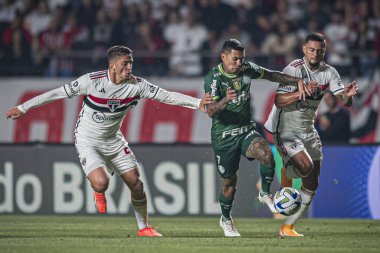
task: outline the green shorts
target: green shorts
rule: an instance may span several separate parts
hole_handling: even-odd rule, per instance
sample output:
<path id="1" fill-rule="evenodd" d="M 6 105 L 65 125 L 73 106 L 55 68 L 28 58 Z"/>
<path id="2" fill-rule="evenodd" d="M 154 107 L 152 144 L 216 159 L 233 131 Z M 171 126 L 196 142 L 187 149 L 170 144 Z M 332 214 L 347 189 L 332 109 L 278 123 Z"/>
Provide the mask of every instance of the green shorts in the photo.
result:
<path id="1" fill-rule="evenodd" d="M 254 139 L 258 137 L 263 137 L 253 128 L 246 132 L 236 136 L 228 136 L 222 139 L 215 134 L 212 139 L 212 144 L 214 152 L 215 160 L 218 171 L 221 177 L 225 179 L 231 178 L 232 176 L 236 175 L 239 165 L 241 155 L 245 156 L 248 148 L 251 143 Z M 253 160 L 254 159 L 246 158 L 249 160 Z"/>

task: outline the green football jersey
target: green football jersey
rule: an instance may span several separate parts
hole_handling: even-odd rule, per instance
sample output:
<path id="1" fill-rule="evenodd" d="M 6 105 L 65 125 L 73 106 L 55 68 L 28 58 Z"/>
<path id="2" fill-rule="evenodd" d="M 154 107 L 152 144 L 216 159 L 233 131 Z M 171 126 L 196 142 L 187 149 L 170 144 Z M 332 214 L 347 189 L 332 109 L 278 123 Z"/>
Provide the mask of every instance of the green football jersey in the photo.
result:
<path id="1" fill-rule="evenodd" d="M 235 135 L 240 131 L 247 131 L 241 128 L 246 126 L 253 125 L 251 108 L 250 93 L 251 80 L 262 78 L 264 72 L 263 68 L 251 62 L 246 62 L 242 63 L 241 71 L 237 74 L 229 74 L 223 71 L 222 63 L 215 67 L 204 77 L 204 86 L 205 92 L 209 92 L 215 101 L 219 101 L 226 96 L 226 92 L 228 87 L 235 90 L 237 94 L 236 98 L 227 105 L 226 109 L 216 114 L 213 118 L 211 132 L 213 138 L 220 134 L 222 139 L 228 135 Z"/>

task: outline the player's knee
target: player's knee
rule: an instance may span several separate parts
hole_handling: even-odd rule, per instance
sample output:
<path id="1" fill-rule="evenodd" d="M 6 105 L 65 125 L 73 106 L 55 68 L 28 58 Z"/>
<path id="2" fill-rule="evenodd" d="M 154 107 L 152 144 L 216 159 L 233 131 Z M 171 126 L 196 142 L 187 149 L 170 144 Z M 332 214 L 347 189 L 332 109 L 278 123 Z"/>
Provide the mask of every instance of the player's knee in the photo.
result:
<path id="1" fill-rule="evenodd" d="M 142 181 L 138 179 L 139 180 L 136 180 L 132 185 L 131 183 L 130 188 L 131 192 L 137 193 L 138 192 L 143 192 L 143 190 L 144 186 Z"/>
<path id="2" fill-rule="evenodd" d="M 308 176 L 309 176 L 312 171 L 314 166 L 313 167 L 313 163 L 300 163 L 302 164 L 298 164 L 297 169 L 301 177 L 304 178 Z"/>
<path id="3" fill-rule="evenodd" d="M 231 199 L 234 197 L 236 190 L 237 189 L 233 186 L 227 186 L 229 187 L 224 187 L 223 190 L 223 195 L 226 197 L 224 198 Z"/>
<path id="4" fill-rule="evenodd" d="M 92 180 L 91 184 L 94 191 L 99 192 L 105 192 L 107 189 L 109 184 L 109 180 L 107 178 L 103 178 L 99 177 Z"/>

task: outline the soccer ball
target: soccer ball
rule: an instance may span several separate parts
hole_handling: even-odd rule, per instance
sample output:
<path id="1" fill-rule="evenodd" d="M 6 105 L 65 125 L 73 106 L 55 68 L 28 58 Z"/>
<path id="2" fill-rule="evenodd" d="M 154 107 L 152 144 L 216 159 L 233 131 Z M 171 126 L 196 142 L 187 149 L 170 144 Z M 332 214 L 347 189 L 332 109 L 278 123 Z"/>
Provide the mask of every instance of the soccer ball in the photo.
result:
<path id="1" fill-rule="evenodd" d="M 301 206 L 301 198 L 300 194 L 296 189 L 289 187 L 285 187 L 278 191 L 277 191 L 274 197 L 274 204 L 275 208 L 279 213 L 283 215 L 288 216 L 292 215 L 299 211 L 299 210 Z"/>

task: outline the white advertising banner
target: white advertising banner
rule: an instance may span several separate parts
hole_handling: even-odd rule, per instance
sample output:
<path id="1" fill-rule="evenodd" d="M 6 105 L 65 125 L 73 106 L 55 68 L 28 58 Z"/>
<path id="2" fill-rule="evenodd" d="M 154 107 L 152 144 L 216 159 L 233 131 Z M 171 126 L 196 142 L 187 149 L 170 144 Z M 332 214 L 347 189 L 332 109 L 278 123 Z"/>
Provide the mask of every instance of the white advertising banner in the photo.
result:
<path id="1" fill-rule="evenodd" d="M 79 162 L 74 145 L 47 145 L 43 144 L 25 145 L 11 145 L 5 144 L 0 146 L 0 214 L 96 214 L 93 198 L 93 191 Z M 220 206 L 218 202 L 221 181 L 216 169 L 210 145 L 172 145 L 132 145 L 131 147 L 139 162 L 139 171 L 147 197 L 149 214 L 160 215 L 220 215 Z M 238 216 L 245 216 L 270 217 L 271 213 L 268 208 L 257 201 L 258 190 L 255 185 L 259 178 L 258 161 L 250 162 L 246 159 L 242 159 L 239 174 L 239 188 L 235 200 L 234 213 Z M 133 214 L 129 189 L 117 175 L 112 175 L 106 193 L 108 214 Z M 278 183 L 274 182 L 273 189 L 278 189 Z"/>

